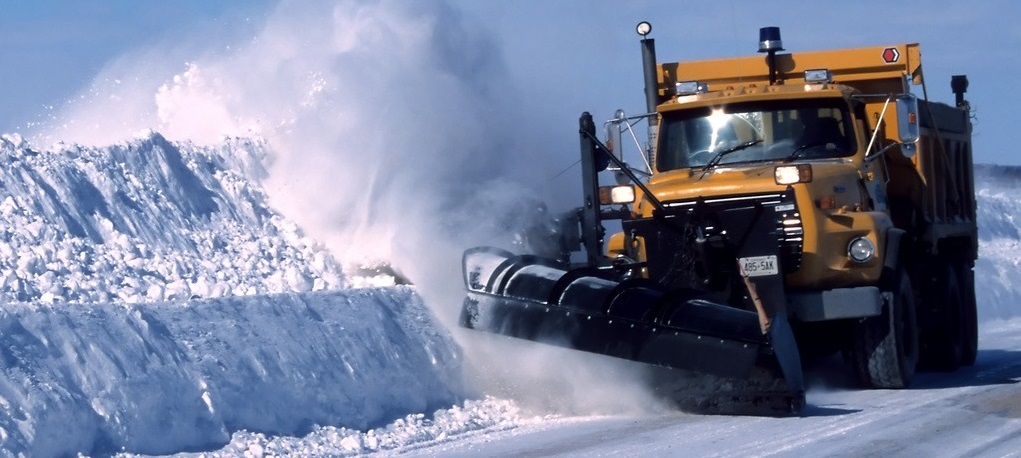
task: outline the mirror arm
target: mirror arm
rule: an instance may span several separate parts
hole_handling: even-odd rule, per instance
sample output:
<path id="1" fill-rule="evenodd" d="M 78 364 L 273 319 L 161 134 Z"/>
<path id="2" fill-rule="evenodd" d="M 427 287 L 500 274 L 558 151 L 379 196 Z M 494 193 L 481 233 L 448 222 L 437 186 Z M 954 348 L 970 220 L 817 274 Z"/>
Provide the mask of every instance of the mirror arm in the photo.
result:
<path id="1" fill-rule="evenodd" d="M 626 164 L 618 158 L 611 154 L 604 144 L 590 132 L 582 130 L 581 134 L 589 139 L 593 144 L 597 146 L 597 151 L 601 150 L 605 154 L 607 155 L 610 162 L 618 167 L 637 187 L 641 189 L 645 196 L 654 208 L 662 214 L 666 209 L 660 200 L 649 190 Z"/>
<path id="2" fill-rule="evenodd" d="M 872 162 L 876 159 L 880 157 L 893 147 L 899 145 L 899 143 L 893 143 L 888 145 L 877 152 L 866 156 L 864 160 L 866 165 L 870 164 Z"/>
<path id="3" fill-rule="evenodd" d="M 892 96 L 887 96 L 886 100 L 881 111 L 880 116 L 866 150 L 866 161 L 870 163 L 869 157 L 881 155 L 888 147 L 877 153 L 873 154 L 869 154 L 874 145 L 881 126 L 885 120 L 885 114 L 892 98 Z"/>

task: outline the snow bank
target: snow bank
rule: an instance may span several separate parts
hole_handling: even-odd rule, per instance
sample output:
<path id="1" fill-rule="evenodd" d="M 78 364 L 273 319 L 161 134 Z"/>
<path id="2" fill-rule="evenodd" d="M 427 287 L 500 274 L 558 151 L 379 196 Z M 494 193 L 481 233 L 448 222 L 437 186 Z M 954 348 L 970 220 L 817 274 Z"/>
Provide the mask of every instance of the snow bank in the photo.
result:
<path id="1" fill-rule="evenodd" d="M 462 398 L 459 351 L 412 290 L 405 288 L 338 290 L 347 284 L 331 254 L 270 207 L 260 183 L 267 152 L 262 142 L 235 138 L 213 147 L 171 142 L 149 131 L 134 140 L 102 148 L 60 144 L 48 150 L 35 150 L 15 134 L 0 136 L 0 304 L 0 451 L 45 456 L 122 451 L 156 453 L 219 448 L 239 429 L 269 434 L 305 434 L 317 423 L 364 430 L 412 413 L 450 406 Z"/>
<path id="2" fill-rule="evenodd" d="M 344 278 L 330 254 L 270 208 L 257 180 L 264 174 L 261 163 L 266 153 L 261 142 L 232 138 L 215 147 L 199 147 L 186 143 L 170 143 L 157 133 L 146 133 L 142 138 L 103 148 L 59 144 L 50 150 L 34 151 L 18 135 L 4 135 L 0 141 L 0 302 L 63 302 L 80 303 L 114 301 L 132 303 L 329 289 L 344 286 Z"/>
<path id="3" fill-rule="evenodd" d="M 383 425 L 410 412 L 424 412 L 458 403 L 462 396 L 459 353 L 447 334 L 436 327 L 428 311 L 411 289 L 397 287 L 198 301 L 183 306 L 169 303 L 145 305 L 94 304 L 87 307 L 59 307 L 37 304 L 6 305 L 0 312 L 0 450 L 37 456 L 69 455 L 80 452 L 102 454 L 123 451 L 155 454 L 217 448 L 226 444 L 233 431 L 245 430 L 277 435 L 306 434 L 318 423 L 361 430 Z"/>
<path id="4" fill-rule="evenodd" d="M 1003 320 L 1021 316 L 1021 283 L 1018 279 L 1021 272 L 1021 167 L 996 165 L 975 165 L 977 207 L 980 243 L 979 256 L 975 270 L 978 311 L 980 321 Z"/>

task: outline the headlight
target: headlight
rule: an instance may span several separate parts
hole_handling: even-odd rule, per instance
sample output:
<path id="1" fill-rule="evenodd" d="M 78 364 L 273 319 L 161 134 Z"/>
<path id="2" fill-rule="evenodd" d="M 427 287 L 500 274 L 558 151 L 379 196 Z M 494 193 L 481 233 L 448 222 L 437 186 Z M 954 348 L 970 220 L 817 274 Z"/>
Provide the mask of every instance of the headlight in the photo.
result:
<path id="1" fill-rule="evenodd" d="M 622 204 L 633 203 L 635 200 L 635 191 L 633 186 L 620 185 L 613 188 L 611 192 L 611 199 L 613 203 Z"/>
<path id="2" fill-rule="evenodd" d="M 775 182 L 779 185 L 788 185 L 798 183 L 807 183 L 812 181 L 812 169 L 810 164 L 800 164 L 796 165 L 791 165 L 777 166 L 774 171 Z"/>
<path id="3" fill-rule="evenodd" d="M 617 186 L 605 186 L 599 188 L 599 200 L 601 205 L 622 204 L 631 203 L 635 201 L 635 194 L 634 187 L 629 185 L 619 185 Z"/>
<path id="4" fill-rule="evenodd" d="M 854 261 L 858 263 L 864 263 L 870 261 L 875 255 L 875 245 L 871 240 L 865 237 L 860 237 L 852 240 L 848 246 L 847 252 L 849 257 Z"/>

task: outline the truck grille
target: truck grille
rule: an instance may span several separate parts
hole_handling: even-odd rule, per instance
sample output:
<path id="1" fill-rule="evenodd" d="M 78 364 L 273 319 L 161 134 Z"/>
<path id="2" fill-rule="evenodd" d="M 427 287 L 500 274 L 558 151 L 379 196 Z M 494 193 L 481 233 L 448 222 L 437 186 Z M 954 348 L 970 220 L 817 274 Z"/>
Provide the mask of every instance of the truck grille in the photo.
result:
<path id="1" fill-rule="evenodd" d="M 734 208 L 761 205 L 765 208 L 772 208 L 776 216 L 776 232 L 779 245 L 779 251 L 784 272 L 789 273 L 794 272 L 800 269 L 804 243 L 804 230 L 801 217 L 794 199 L 793 190 L 789 189 L 782 193 L 724 196 L 699 200 L 677 201 L 664 202 L 664 207 L 672 211 L 683 212 L 687 209 L 691 209 L 701 202 L 713 211 L 723 211 Z"/>
<path id="2" fill-rule="evenodd" d="M 778 216 L 777 232 L 779 236 L 779 243 L 780 253 L 783 258 L 782 264 L 786 273 L 794 272 L 800 269 L 804 243 L 804 230 L 800 214 L 795 210 Z"/>
<path id="3" fill-rule="evenodd" d="M 647 244 L 646 254 L 651 278 L 673 287 L 699 288 L 715 269 L 731 270 L 733 261 L 725 261 L 726 257 L 740 257 L 747 247 L 759 246 L 763 243 L 777 243 L 776 253 L 785 274 L 800 270 L 804 243 L 804 228 L 792 190 L 778 193 L 727 196 L 691 200 L 663 202 L 664 212 L 659 217 L 624 221 L 625 230 L 634 235 L 643 237 Z M 699 239 L 704 248 L 695 248 Z M 752 223 L 760 229 L 750 230 Z"/>

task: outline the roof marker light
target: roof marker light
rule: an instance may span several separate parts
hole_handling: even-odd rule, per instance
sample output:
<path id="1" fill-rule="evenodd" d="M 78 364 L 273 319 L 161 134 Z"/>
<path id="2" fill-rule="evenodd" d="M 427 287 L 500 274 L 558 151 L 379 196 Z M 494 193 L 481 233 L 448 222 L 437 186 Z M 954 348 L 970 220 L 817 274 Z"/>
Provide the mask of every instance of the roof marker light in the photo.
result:
<path id="1" fill-rule="evenodd" d="M 833 76 L 831 71 L 827 69 L 809 69 L 804 72 L 804 78 L 806 83 L 833 83 Z"/>
<path id="2" fill-rule="evenodd" d="M 702 93 L 706 93 L 708 89 L 706 84 L 698 81 L 684 81 L 675 83 L 675 90 L 677 95 L 690 95 Z"/>

